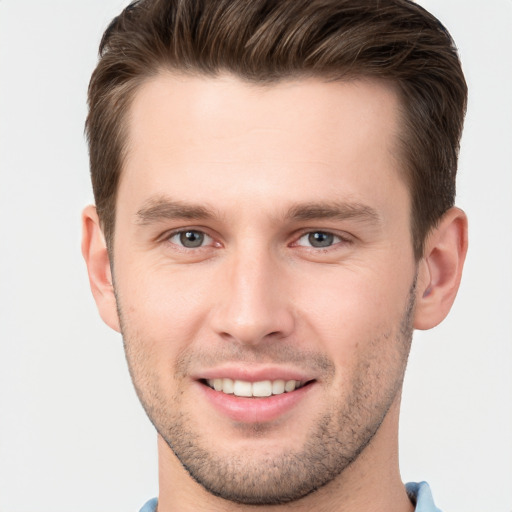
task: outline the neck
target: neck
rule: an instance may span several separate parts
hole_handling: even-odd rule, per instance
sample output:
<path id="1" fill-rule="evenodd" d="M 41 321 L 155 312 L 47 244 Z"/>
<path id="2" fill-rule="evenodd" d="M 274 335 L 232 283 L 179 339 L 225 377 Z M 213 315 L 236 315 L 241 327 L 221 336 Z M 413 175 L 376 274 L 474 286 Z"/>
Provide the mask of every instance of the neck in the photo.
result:
<path id="1" fill-rule="evenodd" d="M 398 417 L 399 401 L 398 397 L 375 435 L 356 460 L 335 479 L 313 493 L 297 501 L 279 505 L 266 506 L 264 511 L 287 512 L 307 512 L 313 510 L 317 512 L 333 512 L 342 510 L 346 512 L 413 512 L 414 508 L 406 493 L 400 477 L 398 462 Z M 262 511 L 261 506 L 245 505 L 228 501 L 211 494 L 191 478 L 163 439 L 159 435 L 158 442 L 159 464 L 159 483 L 160 487 L 158 512 L 239 512 Z"/>

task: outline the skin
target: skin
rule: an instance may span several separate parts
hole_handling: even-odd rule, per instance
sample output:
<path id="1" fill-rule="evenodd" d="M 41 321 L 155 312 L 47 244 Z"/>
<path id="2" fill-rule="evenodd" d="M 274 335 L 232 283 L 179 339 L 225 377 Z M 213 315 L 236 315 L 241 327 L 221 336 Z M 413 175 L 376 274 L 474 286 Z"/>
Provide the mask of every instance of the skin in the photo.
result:
<path id="1" fill-rule="evenodd" d="M 286 510 L 405 511 L 413 509 L 399 476 L 397 438 L 400 394 L 413 328 L 431 328 L 447 315 L 457 291 L 467 245 L 466 216 L 458 209 L 449 210 L 426 241 L 424 258 L 415 261 L 410 230 L 410 195 L 395 158 L 400 123 L 398 97 L 389 85 L 368 81 L 326 83 L 313 79 L 284 82 L 265 87 L 246 84 L 233 77 L 201 78 L 163 73 L 142 85 L 131 106 L 127 155 L 118 191 L 114 245 L 110 261 L 94 206 L 85 209 L 83 250 L 99 311 L 108 325 L 122 332 L 130 371 L 140 400 L 159 434 L 160 512 L 198 510 Z M 220 375 L 255 381 L 262 375 L 275 377 L 293 374 L 308 382 L 291 405 L 261 419 L 250 411 L 267 398 L 229 399 L 241 404 L 242 416 L 227 415 L 203 380 Z M 191 232 L 197 247 L 184 247 L 183 230 Z M 326 245 L 315 247 L 314 232 Z"/>

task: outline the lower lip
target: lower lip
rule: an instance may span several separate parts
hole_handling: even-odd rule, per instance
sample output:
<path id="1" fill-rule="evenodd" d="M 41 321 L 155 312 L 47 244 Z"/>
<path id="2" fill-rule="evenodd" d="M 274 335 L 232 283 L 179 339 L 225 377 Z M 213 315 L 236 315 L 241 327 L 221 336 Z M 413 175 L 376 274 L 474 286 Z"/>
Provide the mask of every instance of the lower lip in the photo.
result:
<path id="1" fill-rule="evenodd" d="M 294 391 L 262 398 L 251 398 L 241 397 L 217 391 L 202 383 L 198 383 L 207 399 L 214 407 L 218 412 L 236 422 L 251 423 L 261 423 L 274 421 L 293 409 L 310 393 L 316 383 L 312 382 Z"/>

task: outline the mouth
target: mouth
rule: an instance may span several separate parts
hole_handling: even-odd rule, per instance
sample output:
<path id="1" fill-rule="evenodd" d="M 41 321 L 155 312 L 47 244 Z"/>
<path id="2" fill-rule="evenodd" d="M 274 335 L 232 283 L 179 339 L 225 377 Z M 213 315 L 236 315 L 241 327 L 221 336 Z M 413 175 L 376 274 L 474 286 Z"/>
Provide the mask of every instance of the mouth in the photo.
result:
<path id="1" fill-rule="evenodd" d="M 201 382 L 213 390 L 228 395 L 233 395 L 238 397 L 253 398 L 265 398 L 276 395 L 281 395 L 285 393 L 290 393 L 310 384 L 314 381 L 283 380 L 285 379 L 265 380 L 253 382 L 228 378 L 214 378 L 212 379 L 203 379 Z"/>
<path id="2" fill-rule="evenodd" d="M 311 400 L 317 400 L 309 397 L 319 397 L 314 393 L 318 381 L 288 370 L 281 372 L 277 369 L 266 369 L 261 371 L 255 370 L 249 372 L 235 368 L 231 373 L 229 369 L 211 370 L 196 380 L 202 392 L 202 396 L 206 401 L 222 418 L 227 419 L 239 425 L 270 423 L 281 419 L 293 417 L 294 411 L 305 411 L 312 406 Z"/>

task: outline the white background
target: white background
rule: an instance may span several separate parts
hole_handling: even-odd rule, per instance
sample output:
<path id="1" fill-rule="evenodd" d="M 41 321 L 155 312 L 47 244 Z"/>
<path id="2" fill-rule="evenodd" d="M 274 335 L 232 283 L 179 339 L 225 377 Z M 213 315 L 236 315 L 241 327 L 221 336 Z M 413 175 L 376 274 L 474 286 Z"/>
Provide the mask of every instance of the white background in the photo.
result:
<path id="1" fill-rule="evenodd" d="M 137 511 L 145 500 L 157 494 L 155 434 L 136 399 L 125 366 L 120 337 L 101 323 L 91 297 L 80 252 L 80 211 L 91 199 L 83 125 L 86 114 L 86 89 L 103 29 L 125 3 L 119 0 L 26 0 L 0 0 L 0 512 L 78 512 Z M 512 1 L 425 0 L 420 2 L 442 20 L 457 41 L 470 88 L 470 101 L 461 154 L 458 203 L 467 211 L 470 221 L 470 250 L 461 291 L 450 317 L 434 331 L 417 334 L 406 379 L 401 430 L 401 466 L 404 480 L 429 480 L 437 503 L 446 512 L 512 512 L 512 63 Z"/>

